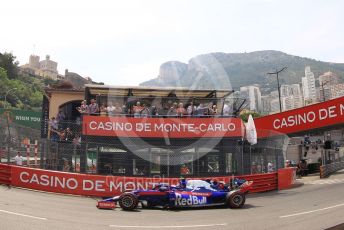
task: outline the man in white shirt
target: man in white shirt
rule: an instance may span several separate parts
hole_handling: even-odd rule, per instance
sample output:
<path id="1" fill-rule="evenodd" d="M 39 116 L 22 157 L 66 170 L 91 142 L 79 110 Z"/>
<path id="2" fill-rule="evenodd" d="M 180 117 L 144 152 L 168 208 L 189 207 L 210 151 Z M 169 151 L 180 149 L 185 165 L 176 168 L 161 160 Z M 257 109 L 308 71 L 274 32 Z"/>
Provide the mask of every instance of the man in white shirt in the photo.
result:
<path id="1" fill-rule="evenodd" d="M 226 102 L 223 107 L 223 115 L 225 116 L 229 116 L 230 115 L 229 112 L 230 114 L 230 109 L 228 104 Z"/>
<path id="2" fill-rule="evenodd" d="M 23 162 L 23 157 L 22 157 L 20 152 L 19 151 L 14 159 L 16 161 L 16 165 L 22 166 Z"/>

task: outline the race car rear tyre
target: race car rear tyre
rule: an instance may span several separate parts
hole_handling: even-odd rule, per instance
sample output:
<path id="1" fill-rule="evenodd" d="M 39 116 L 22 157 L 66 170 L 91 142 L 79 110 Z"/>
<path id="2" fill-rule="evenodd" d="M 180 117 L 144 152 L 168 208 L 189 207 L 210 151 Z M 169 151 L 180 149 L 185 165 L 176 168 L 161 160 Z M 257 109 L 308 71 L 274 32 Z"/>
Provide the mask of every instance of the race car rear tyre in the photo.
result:
<path id="1" fill-rule="evenodd" d="M 129 194 L 124 194 L 120 197 L 119 202 L 120 207 L 124 210 L 133 210 L 137 208 L 138 204 L 138 200 L 136 196 L 132 194 L 128 193 Z"/>
<path id="2" fill-rule="evenodd" d="M 231 208 L 240 208 L 245 204 L 245 200 L 246 200 L 245 194 L 244 194 L 240 192 L 234 192 L 234 193 L 230 195 L 227 199 L 227 205 Z"/>

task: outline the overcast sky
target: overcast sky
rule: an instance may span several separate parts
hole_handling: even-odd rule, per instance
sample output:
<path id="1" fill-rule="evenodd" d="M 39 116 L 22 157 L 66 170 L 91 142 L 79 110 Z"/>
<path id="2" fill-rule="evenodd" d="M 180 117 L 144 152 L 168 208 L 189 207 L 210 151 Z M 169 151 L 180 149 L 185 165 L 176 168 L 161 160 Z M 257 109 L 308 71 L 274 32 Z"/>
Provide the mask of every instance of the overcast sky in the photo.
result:
<path id="1" fill-rule="evenodd" d="M 52 60 L 58 62 L 58 72 L 63 74 L 66 68 L 83 76 L 88 76 L 97 81 L 113 85 L 137 85 L 141 82 L 157 77 L 160 64 L 172 60 L 178 60 L 187 63 L 189 59 L 197 55 L 212 52 L 248 52 L 260 50 L 278 50 L 291 54 L 326 61 L 344 63 L 344 1 L 340 0 L 235 0 L 124 0 L 120 1 L 110 0 L 89 1 L 55 0 L 12 0 L 1 2 L 0 9 L 0 52 L 12 52 L 21 64 L 28 63 L 29 55 L 34 53 L 44 59 L 46 54 L 50 55 Z"/>

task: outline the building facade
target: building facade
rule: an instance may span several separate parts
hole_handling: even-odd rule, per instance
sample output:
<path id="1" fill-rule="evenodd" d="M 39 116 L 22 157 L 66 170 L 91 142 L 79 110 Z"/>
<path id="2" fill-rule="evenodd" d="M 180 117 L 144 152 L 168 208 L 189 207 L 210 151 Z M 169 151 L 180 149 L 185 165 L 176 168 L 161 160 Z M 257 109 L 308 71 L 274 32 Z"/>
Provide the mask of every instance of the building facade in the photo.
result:
<path id="1" fill-rule="evenodd" d="M 240 91 L 241 97 L 245 98 L 248 102 L 248 109 L 252 111 L 255 111 L 259 113 L 262 112 L 262 105 L 261 92 L 259 87 L 257 86 L 242 86 L 244 87 L 240 87 Z"/>
<path id="2" fill-rule="evenodd" d="M 302 77 L 302 88 L 305 105 L 310 104 L 316 103 L 317 101 L 316 87 L 315 82 L 315 78 L 313 72 L 311 72 L 311 70 L 310 66 L 306 66 L 305 71 L 305 75 L 306 76 Z"/>
<path id="3" fill-rule="evenodd" d="M 40 57 L 36 55 L 30 55 L 29 59 L 29 63 L 19 67 L 27 73 L 34 75 L 37 75 L 45 78 L 49 78 L 55 80 L 60 79 L 61 75 L 58 74 L 58 70 L 57 69 L 58 63 L 50 59 L 50 55 L 46 55 L 46 56 L 45 60 L 40 61 Z"/>

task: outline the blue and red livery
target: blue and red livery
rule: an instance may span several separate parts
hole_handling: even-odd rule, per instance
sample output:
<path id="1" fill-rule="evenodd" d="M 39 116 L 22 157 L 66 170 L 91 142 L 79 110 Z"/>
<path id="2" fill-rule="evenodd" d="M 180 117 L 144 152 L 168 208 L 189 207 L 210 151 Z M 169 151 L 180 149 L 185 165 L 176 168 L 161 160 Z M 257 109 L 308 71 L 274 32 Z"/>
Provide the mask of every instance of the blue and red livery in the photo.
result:
<path id="1" fill-rule="evenodd" d="M 105 208 L 107 202 L 119 203 L 120 207 L 125 210 L 133 210 L 137 208 L 139 203 L 141 203 L 142 207 L 151 207 L 158 206 L 166 208 L 187 207 L 199 207 L 221 205 L 225 205 L 231 208 L 241 208 L 244 204 L 246 199 L 246 195 L 252 187 L 253 182 L 234 178 L 228 186 L 223 183 L 219 183 L 215 181 L 205 180 L 181 180 L 179 185 L 175 186 L 171 186 L 167 184 L 160 184 L 149 190 L 135 190 L 128 192 L 124 192 L 122 195 L 107 199 L 98 202 L 97 208 Z"/>

